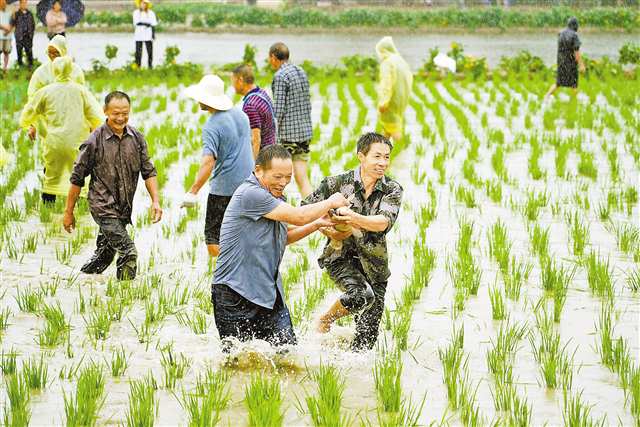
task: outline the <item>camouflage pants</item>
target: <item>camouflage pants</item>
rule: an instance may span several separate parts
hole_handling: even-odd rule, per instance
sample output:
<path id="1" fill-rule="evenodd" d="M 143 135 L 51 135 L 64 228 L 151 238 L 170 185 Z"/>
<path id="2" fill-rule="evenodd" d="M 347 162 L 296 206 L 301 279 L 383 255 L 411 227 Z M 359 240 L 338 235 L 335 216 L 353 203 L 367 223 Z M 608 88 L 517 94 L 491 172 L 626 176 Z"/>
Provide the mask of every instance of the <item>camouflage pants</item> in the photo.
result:
<path id="1" fill-rule="evenodd" d="M 364 273 L 360 261 L 356 258 L 349 259 L 337 259 L 326 265 L 329 276 L 344 293 L 340 297 L 341 304 L 354 315 L 356 327 L 355 336 L 351 346 L 354 351 L 372 349 L 377 341 L 379 326 L 384 310 L 384 305 L 387 282 L 370 283 Z"/>
<path id="2" fill-rule="evenodd" d="M 117 252 L 118 258 L 116 263 L 118 280 L 131 280 L 135 278 L 137 267 L 137 252 L 134 244 L 126 230 L 127 221 L 115 218 L 98 218 L 96 221 L 100 227 L 96 242 L 96 250 L 90 260 L 82 266 L 81 272 L 91 274 L 100 274 L 111 264 Z"/>

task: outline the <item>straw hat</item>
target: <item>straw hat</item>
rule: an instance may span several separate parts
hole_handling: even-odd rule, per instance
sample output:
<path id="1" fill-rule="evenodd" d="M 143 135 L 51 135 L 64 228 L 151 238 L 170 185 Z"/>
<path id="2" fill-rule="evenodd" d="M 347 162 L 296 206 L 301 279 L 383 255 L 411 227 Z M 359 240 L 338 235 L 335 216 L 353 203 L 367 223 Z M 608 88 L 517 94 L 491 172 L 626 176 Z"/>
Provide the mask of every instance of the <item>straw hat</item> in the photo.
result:
<path id="1" fill-rule="evenodd" d="M 205 75 L 198 84 L 187 87 L 184 91 L 184 95 L 198 102 L 208 106 L 216 110 L 223 111 L 230 110 L 233 106 L 233 101 L 225 94 L 224 87 L 224 82 L 216 75 Z"/>
<path id="2" fill-rule="evenodd" d="M 150 9 L 153 6 L 151 1 L 149 0 L 135 0 L 135 4 L 138 9 L 142 3 L 148 3 Z"/>

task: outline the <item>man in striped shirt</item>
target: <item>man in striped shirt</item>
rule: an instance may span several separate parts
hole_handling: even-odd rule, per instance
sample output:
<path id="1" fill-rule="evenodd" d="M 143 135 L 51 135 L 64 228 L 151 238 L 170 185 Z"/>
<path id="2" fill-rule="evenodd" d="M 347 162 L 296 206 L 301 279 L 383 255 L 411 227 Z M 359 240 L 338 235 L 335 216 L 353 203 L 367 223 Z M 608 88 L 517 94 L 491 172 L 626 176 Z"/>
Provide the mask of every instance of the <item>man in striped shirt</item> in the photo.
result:
<path id="1" fill-rule="evenodd" d="M 242 109 L 249 119 L 252 135 L 252 147 L 254 160 L 262 148 L 276 143 L 276 128 L 272 102 L 268 94 L 262 89 L 256 85 L 253 71 L 251 66 L 245 64 L 237 67 L 233 70 L 232 83 L 237 94 L 243 95 L 243 104 Z"/>
<path id="2" fill-rule="evenodd" d="M 294 176 L 303 199 L 313 191 L 307 175 L 307 163 L 309 159 L 309 146 L 312 136 L 310 88 L 307 76 L 303 69 L 288 62 L 289 58 L 289 49 L 285 44 L 280 42 L 270 46 L 269 57 L 269 62 L 273 70 L 276 70 L 272 84 L 272 90 L 274 101 L 274 113 L 277 123 L 277 130 L 278 142 L 286 147 L 292 155 L 294 171 Z"/>

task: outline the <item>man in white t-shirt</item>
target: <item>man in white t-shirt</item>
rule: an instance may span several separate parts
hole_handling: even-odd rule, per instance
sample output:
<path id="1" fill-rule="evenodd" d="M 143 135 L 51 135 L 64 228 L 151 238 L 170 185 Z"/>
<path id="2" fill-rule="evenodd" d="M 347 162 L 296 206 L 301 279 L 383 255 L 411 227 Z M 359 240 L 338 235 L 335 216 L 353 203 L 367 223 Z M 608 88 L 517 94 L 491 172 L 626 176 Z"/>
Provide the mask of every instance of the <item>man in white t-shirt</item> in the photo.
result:
<path id="1" fill-rule="evenodd" d="M 154 28 L 157 24 L 157 19 L 155 13 L 150 9 L 151 3 L 149 0 L 141 0 L 139 9 L 136 9 L 133 13 L 133 23 L 135 28 L 134 36 L 136 48 L 135 53 L 135 61 L 138 67 L 141 67 L 143 42 L 146 47 L 148 58 L 148 67 L 152 69 L 153 55 L 153 50 Z"/>
<path id="2" fill-rule="evenodd" d="M 11 20 L 11 14 L 7 8 L 6 0 L 0 0 L 0 51 L 4 55 L 3 60 L 3 72 L 6 74 L 8 66 L 9 58 L 12 49 L 11 38 L 10 34 L 12 29 L 10 24 Z"/>

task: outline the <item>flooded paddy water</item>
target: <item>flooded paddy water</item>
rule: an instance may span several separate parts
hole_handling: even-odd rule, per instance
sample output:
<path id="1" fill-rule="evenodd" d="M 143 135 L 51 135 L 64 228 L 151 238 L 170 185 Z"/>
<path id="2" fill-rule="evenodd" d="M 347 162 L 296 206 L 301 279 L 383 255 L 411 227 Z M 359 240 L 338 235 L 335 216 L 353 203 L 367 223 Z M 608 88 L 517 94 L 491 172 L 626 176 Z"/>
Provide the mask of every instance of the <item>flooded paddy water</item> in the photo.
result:
<path id="1" fill-rule="evenodd" d="M 14 372 L 23 372 L 30 359 L 48 366 L 46 387 L 31 392 L 28 407 L 33 425 L 65 424 L 69 417 L 64 404 L 75 393 L 82 373 L 94 364 L 103 368 L 104 403 L 97 415 L 98 425 L 134 424 L 137 393 L 131 394 L 131 383 L 152 376 L 150 409 L 157 425 L 186 425 L 195 418 L 189 395 L 204 407 L 203 387 L 222 401 L 227 389 L 230 398 L 213 410 L 222 425 L 250 424 L 247 393 L 257 378 L 275 379 L 280 392 L 263 396 L 263 400 L 280 401 L 284 425 L 313 425 L 309 397 L 319 396 L 314 374 L 327 365 L 335 368 L 344 388 L 335 413 L 343 417 L 337 424 L 407 425 L 570 424 L 570 402 L 581 420 L 604 420 L 605 425 L 638 425 L 640 344 L 639 340 L 640 233 L 638 201 L 639 141 L 638 81 L 591 81 L 575 102 L 564 93 L 545 105 L 540 100 L 549 82 L 533 78 L 489 82 L 417 81 L 407 115 L 407 139 L 397 145 L 390 173 L 404 186 L 403 210 L 388 237 L 392 273 L 386 295 L 387 306 L 376 351 L 355 354 L 348 350 L 354 324 L 348 319 L 325 336 L 314 333 L 315 321 L 339 293 L 316 266 L 325 239 L 317 235 L 288 248 L 281 268 L 299 345 L 282 354 L 260 342 L 247 343 L 229 358 L 221 352 L 209 297 L 213 265 L 208 259 L 202 237 L 206 191 L 200 191 L 200 209 L 191 212 L 178 208 L 186 185 L 193 180 L 200 156 L 199 130 L 206 117 L 181 95 L 182 85 L 120 86 L 134 98 L 131 123 L 145 132 L 161 181 L 164 218 L 154 226 L 147 221 L 149 201 L 142 184 L 138 186 L 132 230 L 139 253 L 139 277 L 131 283 L 117 283 L 113 265 L 101 277 L 78 274 L 78 267 L 93 253 L 96 228 L 85 207 L 72 236 L 62 232 L 60 204 L 50 212 L 37 204 L 39 163 L 36 151 L 16 129 L 17 111 L 2 142 L 18 158 L 2 172 L 2 188 L 8 193 L 3 205 L 0 307 L 4 414 L 11 414 L 11 353 L 16 353 Z M 374 81 L 353 77 L 340 80 L 312 79 L 314 133 L 311 178 L 316 185 L 324 175 L 355 167 L 355 138 L 376 126 Z M 46 345 L 47 310 L 59 306 L 68 325 L 67 332 Z M 375 386 L 386 360 L 400 372 L 384 387 Z M 88 82 L 99 97 L 113 87 L 109 81 Z M 395 410 L 386 410 L 385 392 L 400 396 Z M 223 371 L 221 389 L 205 374 Z M 295 203 L 300 199 L 292 183 L 286 194 Z M 410 416 L 389 417 L 421 407 Z"/>

